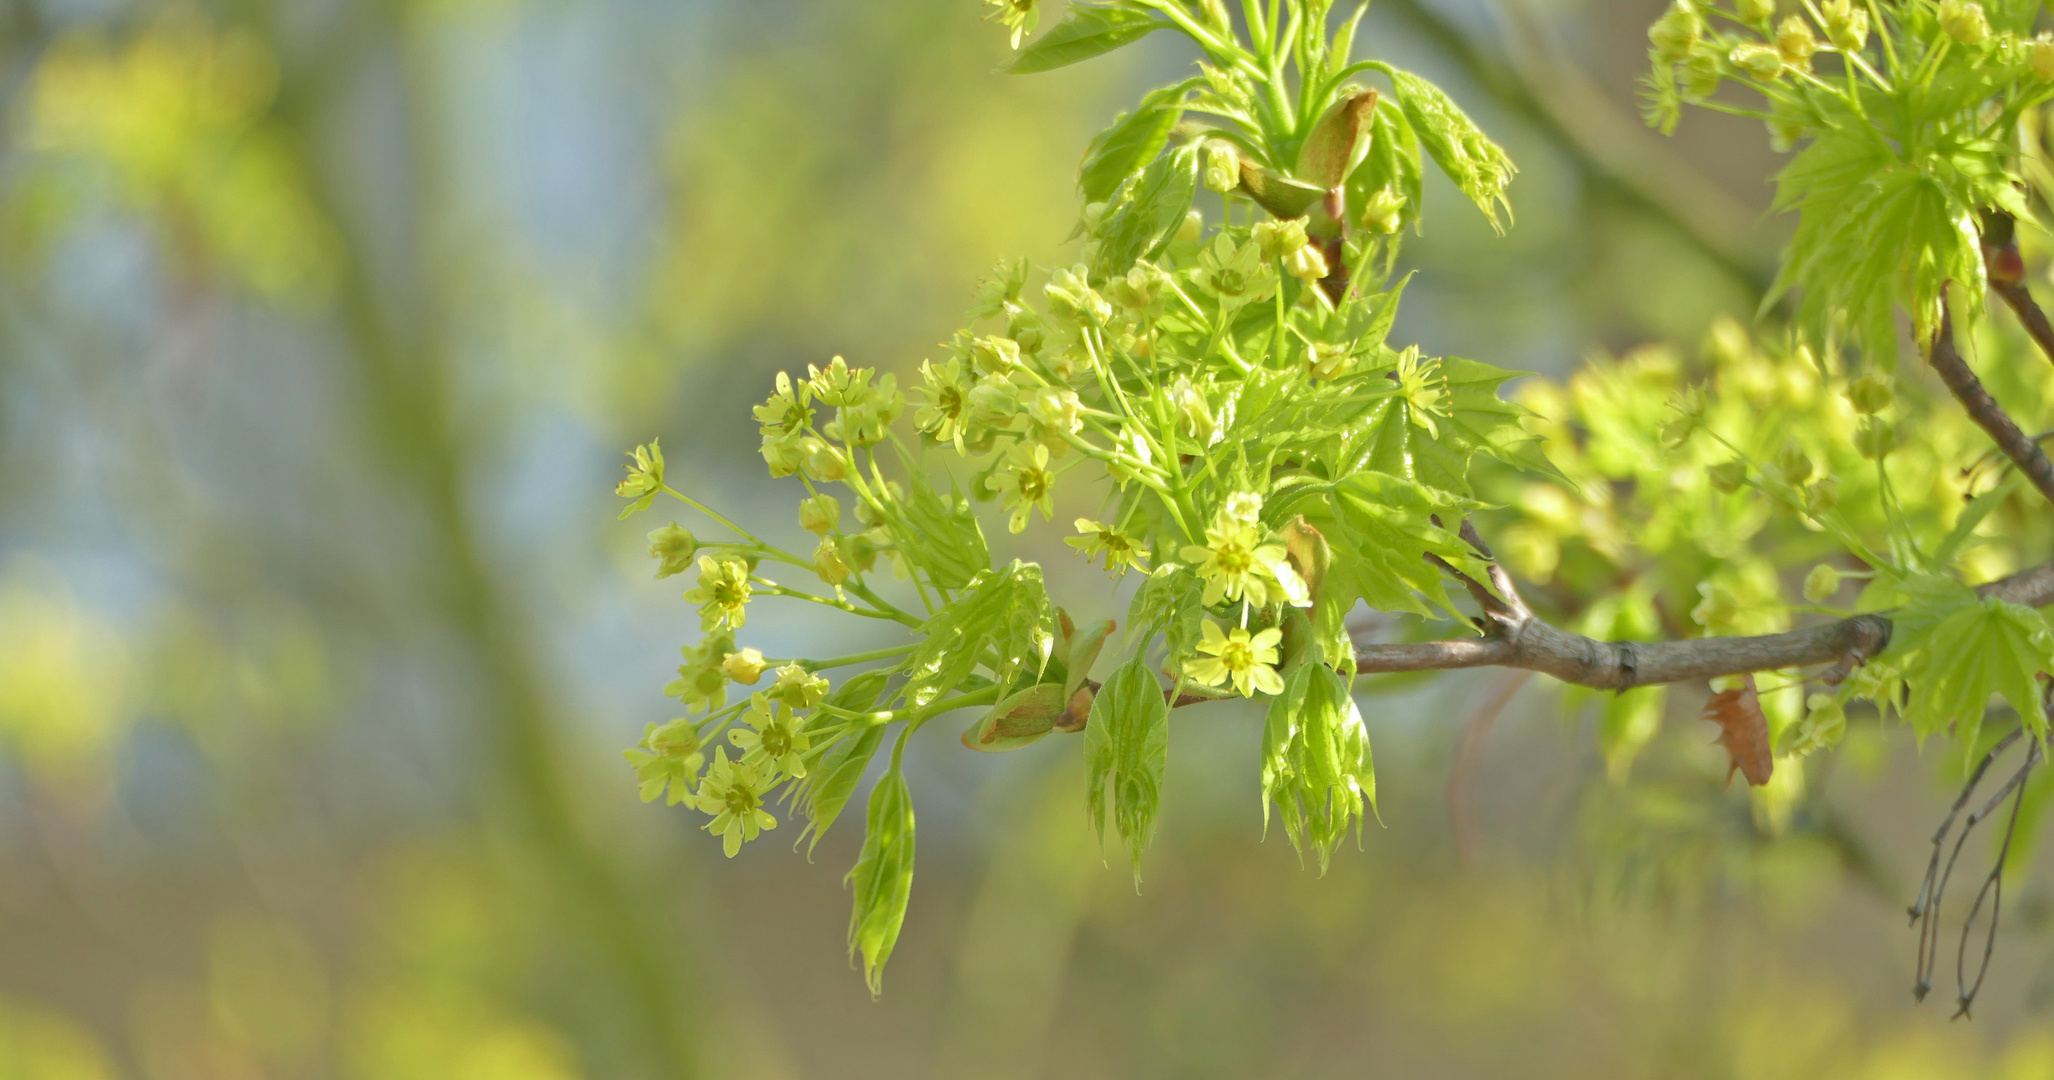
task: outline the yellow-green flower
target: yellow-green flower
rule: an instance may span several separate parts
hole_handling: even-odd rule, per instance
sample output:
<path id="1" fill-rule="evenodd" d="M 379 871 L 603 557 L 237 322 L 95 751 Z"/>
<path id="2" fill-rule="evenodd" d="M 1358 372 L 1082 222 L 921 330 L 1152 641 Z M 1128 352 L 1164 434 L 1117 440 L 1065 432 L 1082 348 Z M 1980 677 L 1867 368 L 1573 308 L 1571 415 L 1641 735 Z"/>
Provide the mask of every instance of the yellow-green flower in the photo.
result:
<path id="1" fill-rule="evenodd" d="M 664 483 L 664 461 L 658 440 L 653 439 L 649 444 L 638 446 L 629 454 L 632 463 L 626 467 L 628 475 L 617 484 L 616 491 L 617 496 L 636 500 L 619 514 L 622 519 L 649 506 Z"/>
<path id="2" fill-rule="evenodd" d="M 660 562 L 655 576 L 660 579 L 676 575 L 684 571 L 690 563 L 697 548 L 696 540 L 691 533 L 673 521 L 649 534 L 649 555 Z"/>
<path id="3" fill-rule="evenodd" d="M 639 795 L 643 802 L 652 802 L 668 788 L 667 805 L 675 805 L 692 797 L 691 786 L 705 760 L 695 728 L 687 718 L 678 718 L 660 726 L 650 722 L 636 747 L 623 751 L 624 758 L 634 767 L 639 782 Z"/>
<path id="4" fill-rule="evenodd" d="M 825 698 L 831 686 L 830 681 L 811 672 L 795 661 L 778 668 L 776 682 L 766 695 L 770 698 L 783 703 L 796 710 L 810 709 L 820 704 Z"/>
<path id="5" fill-rule="evenodd" d="M 697 647 L 680 647 L 686 662 L 677 669 L 679 677 L 665 687 L 664 694 L 680 699 L 686 708 L 701 707 L 708 711 L 720 708 L 725 704 L 726 687 L 729 677 L 725 667 L 725 658 L 734 648 L 732 633 L 722 632 L 706 636 Z"/>
<path id="6" fill-rule="evenodd" d="M 1216 686 L 1230 682 L 1236 691 L 1245 697 L 1258 692 L 1274 695 L 1283 692 L 1284 684 L 1274 666 L 1278 659 L 1277 646 L 1281 639 L 1281 630 L 1273 627 L 1261 630 L 1251 636 L 1246 629 L 1238 627 L 1223 633 L 1220 624 L 1207 620 L 1197 649 L 1205 655 L 1186 663 L 1186 674 L 1205 686 Z"/>
<path id="7" fill-rule="evenodd" d="M 738 559 L 716 560 L 702 555 L 699 559 L 700 577 L 698 587 L 685 593 L 685 600 L 699 604 L 703 630 L 710 631 L 719 626 L 738 630 L 745 624 L 747 604 L 751 598 L 750 573 L 747 564 Z"/>
<path id="8" fill-rule="evenodd" d="M 915 412 L 915 427 L 936 442 L 951 442 L 962 452 L 970 383 L 960 360 L 951 358 L 939 367 L 928 361 L 922 363 L 921 374 L 924 384 L 920 391 L 927 399 Z"/>
<path id="9" fill-rule="evenodd" d="M 1207 545 L 1186 545 L 1181 552 L 1182 558 L 1195 565 L 1205 584 L 1203 603 L 1210 608 L 1224 600 L 1244 600 L 1259 608 L 1271 602 L 1273 590 L 1278 598 L 1294 599 L 1292 591 L 1280 578 L 1280 569 L 1296 581 L 1297 575 L 1288 565 L 1288 552 L 1283 544 L 1264 543 L 1263 534 L 1254 524 L 1223 510 L 1206 531 Z M 1300 581 L 1298 591 L 1304 591 Z"/>
<path id="10" fill-rule="evenodd" d="M 1049 468 L 1050 456 L 1047 447 L 1038 443 L 1019 443 L 1008 451 L 1004 484 L 1004 506 L 1012 511 L 1008 530 L 1017 534 L 1024 530 L 1031 511 L 1038 507 L 1046 520 L 1052 518 L 1053 508 L 1052 492 L 1054 476 Z"/>
<path id="11" fill-rule="evenodd" d="M 1039 13 L 1037 9 L 1038 0 L 984 0 L 989 11 L 985 15 L 986 21 L 996 22 L 1010 31 L 1010 47 L 1018 49 L 1025 35 L 1032 32 L 1038 21 Z"/>
<path id="12" fill-rule="evenodd" d="M 804 432 L 812 423 L 813 413 L 809 403 L 812 393 L 810 385 L 802 382 L 795 388 L 789 374 L 781 371 L 776 375 L 774 392 L 763 405 L 755 406 L 753 412 L 766 439 L 774 437 L 795 436 Z"/>
<path id="13" fill-rule="evenodd" d="M 802 756 L 810 747 L 810 739 L 803 729 L 803 722 L 787 704 L 771 701 L 766 694 L 757 694 L 745 716 L 749 729 L 729 729 L 729 740 L 743 752 L 742 763 L 765 770 L 766 774 L 802 778 L 808 774 Z"/>
<path id="14" fill-rule="evenodd" d="M 1079 518 L 1074 522 L 1076 530 L 1082 535 L 1066 538 L 1065 543 L 1078 549 L 1088 561 L 1095 556 L 1102 556 L 1105 570 L 1116 575 L 1123 575 L 1129 567 L 1137 566 L 1138 551 L 1136 541 L 1114 527 L 1091 519 Z"/>
<path id="15" fill-rule="evenodd" d="M 774 829 L 777 821 L 764 809 L 765 796 L 772 785 L 757 767 L 741 762 L 730 762 L 723 748 L 717 747 L 713 764 L 701 782 L 693 801 L 700 811 L 713 817 L 704 828 L 722 838 L 725 855 L 733 858 L 744 842 L 755 839 L 761 832 Z"/>
<path id="16" fill-rule="evenodd" d="M 1199 280 L 1205 289 L 1215 295 L 1223 306 L 1234 307 L 1267 299 L 1274 292 L 1276 281 L 1257 244 L 1252 242 L 1238 245 L 1223 231 L 1201 252 Z"/>

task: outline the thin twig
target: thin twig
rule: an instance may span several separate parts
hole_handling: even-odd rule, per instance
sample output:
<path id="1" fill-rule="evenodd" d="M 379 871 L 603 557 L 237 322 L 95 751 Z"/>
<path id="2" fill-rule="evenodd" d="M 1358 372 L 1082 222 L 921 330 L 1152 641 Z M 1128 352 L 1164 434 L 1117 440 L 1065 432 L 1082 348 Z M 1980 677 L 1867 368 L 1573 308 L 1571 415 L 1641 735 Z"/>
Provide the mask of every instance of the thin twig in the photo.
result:
<path id="1" fill-rule="evenodd" d="M 1502 672 L 1495 681 L 1490 692 L 1471 714 L 1465 723 L 1447 785 L 1446 795 L 1458 862 L 1465 867 L 1471 864 L 1474 845 L 1473 802 L 1471 795 L 1487 741 L 1494 722 L 1532 674 L 1528 671 L 1513 669 Z"/>
<path id="2" fill-rule="evenodd" d="M 1945 878 L 1941 873 L 1943 846 L 1958 816 L 1997 757 L 2019 737 L 2022 729 L 2007 733 L 1977 764 L 1931 841 L 1933 849 L 1918 895 L 1908 911 L 1912 924 L 1919 926 L 1919 950 L 1915 974 L 1914 997 L 1921 1001 L 1930 988 L 1932 963 L 1936 957 L 1938 928 L 1934 915 L 1945 887 Z M 1947 864 L 1950 874 L 1953 859 L 1949 857 Z M 1974 817 L 1964 831 L 1973 827 Z"/>
<path id="3" fill-rule="evenodd" d="M 1959 353 L 1953 341 L 1950 307 L 1943 298 L 1939 325 L 1928 351 L 1928 362 L 1975 422 L 1982 428 L 2050 502 L 2054 502 L 2054 463 L 2040 447 L 2024 433 L 1987 391 Z"/>

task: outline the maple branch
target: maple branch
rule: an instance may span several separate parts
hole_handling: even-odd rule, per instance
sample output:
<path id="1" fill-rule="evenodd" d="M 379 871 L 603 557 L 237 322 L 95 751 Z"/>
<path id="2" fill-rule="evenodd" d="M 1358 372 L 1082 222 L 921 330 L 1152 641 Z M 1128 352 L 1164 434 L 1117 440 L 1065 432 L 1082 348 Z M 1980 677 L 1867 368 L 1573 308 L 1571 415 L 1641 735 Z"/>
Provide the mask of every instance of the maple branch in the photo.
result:
<path id="1" fill-rule="evenodd" d="M 1836 665 L 1821 677 L 1833 683 L 1889 645 L 1892 620 L 1879 614 L 1862 614 L 1780 634 L 1654 642 L 1602 641 L 1556 628 L 1530 613 L 1501 564 L 1497 563 L 1470 523 L 1464 522 L 1460 533 L 1489 564 L 1489 588 L 1465 573 L 1456 575 L 1484 608 L 1479 638 L 1412 643 L 1357 644 L 1357 669 L 1362 674 L 1487 667 L 1522 669 L 1544 673 L 1564 682 L 1607 691 L 1822 664 Z M 2054 560 L 1977 587 L 1977 594 L 2032 607 L 2054 604 Z"/>
<path id="2" fill-rule="evenodd" d="M 2015 218 L 2000 210 L 1984 214 L 1981 224 L 1981 245 L 1989 287 L 2010 306 L 2030 336 L 2050 362 L 2054 362 L 2054 326 L 2034 299 L 2025 281 L 2025 266 L 2016 242 Z"/>
<path id="3" fill-rule="evenodd" d="M 1987 391 L 1959 353 L 1953 341 L 1950 307 L 1943 298 L 1940 322 L 1928 351 L 1928 362 L 1973 419 L 2049 501 L 2054 503 L 2054 464 L 2036 442 L 2024 433 Z"/>

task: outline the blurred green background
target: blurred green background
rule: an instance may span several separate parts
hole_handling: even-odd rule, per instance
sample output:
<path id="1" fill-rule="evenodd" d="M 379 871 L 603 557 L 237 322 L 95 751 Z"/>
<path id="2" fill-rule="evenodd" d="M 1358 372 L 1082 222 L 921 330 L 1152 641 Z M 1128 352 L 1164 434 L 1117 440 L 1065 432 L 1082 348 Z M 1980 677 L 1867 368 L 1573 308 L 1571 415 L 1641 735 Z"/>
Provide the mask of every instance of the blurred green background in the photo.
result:
<path id="1" fill-rule="evenodd" d="M 2014 878 L 1996 967 L 1973 1024 L 1909 1000 L 1915 938 L 1901 919 L 1959 762 L 1896 733 L 1856 732 L 1782 830 L 1760 827 L 1683 706 L 1626 785 L 1608 783 L 1588 729 L 1548 688 L 1476 672 L 1367 696 L 1385 822 L 1320 879 L 1260 829 L 1254 713 L 1223 704 L 1177 718 L 1164 820 L 1138 895 L 1118 855 L 1104 865 L 1081 814 L 1079 745 L 1058 739 L 1003 758 L 964 754 L 941 723 L 909 752 L 923 841 L 911 914 L 878 1003 L 845 964 L 847 825 L 808 861 L 771 842 L 724 861 L 692 811 L 640 805 L 618 752 L 672 704 L 660 695 L 694 614 L 641 554 L 650 518 L 614 522 L 620 449 L 660 435 L 680 485 L 796 534 L 791 491 L 763 480 L 747 409 L 776 372 L 839 354 L 904 373 L 934 353 L 996 258 L 1066 259 L 1076 156 L 1113 111 L 1191 62 L 1167 37 L 1056 77 L 998 77 L 1005 43 L 970 0 L 217 0 L 0 1 L 0 940 L 0 1078 L 459 1080 L 674 1077 L 2054 1077 L 2049 875 Z M 1756 124 L 1698 113 L 1669 141 L 1640 129 L 1632 95 L 1655 5 L 1639 0 L 1379 0 L 1363 46 L 1441 80 L 1515 155 L 1517 227 L 1502 241 L 1438 187 L 1397 337 L 1557 376 L 1589 352 L 1667 339 L 1691 351 L 1715 314 L 1751 314 L 1782 226 L 1761 217 L 1775 160 Z M 1028 534 L 1058 601 L 1085 615 L 1120 606 L 1053 538 Z M 759 604 L 751 639 L 776 656 L 848 631 Z M 1512 694 L 1451 805 L 1450 778 L 1467 719 Z"/>

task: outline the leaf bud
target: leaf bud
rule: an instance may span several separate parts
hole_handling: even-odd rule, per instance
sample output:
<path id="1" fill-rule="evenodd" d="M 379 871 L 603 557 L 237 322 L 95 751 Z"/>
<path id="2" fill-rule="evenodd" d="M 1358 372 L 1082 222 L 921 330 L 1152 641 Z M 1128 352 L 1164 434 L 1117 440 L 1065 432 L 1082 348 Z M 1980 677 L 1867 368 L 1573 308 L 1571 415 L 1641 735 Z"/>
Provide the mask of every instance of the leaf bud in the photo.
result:
<path id="1" fill-rule="evenodd" d="M 762 654 L 758 649 L 751 647 L 739 651 L 726 653 L 723 660 L 722 669 L 727 678 L 735 682 L 751 686 L 756 683 L 768 666 Z"/>
<path id="2" fill-rule="evenodd" d="M 1856 448 L 1863 458 L 1880 461 L 1896 447 L 1896 428 L 1877 417 L 1872 416 L 1864 419 L 1855 436 Z"/>
<path id="3" fill-rule="evenodd" d="M 1939 20 L 1944 31 L 1956 40 L 1967 45 L 1981 44 L 1989 39 L 1991 31 L 1985 12 L 1981 4 L 1970 0 L 1942 0 L 1939 9 Z"/>
<path id="4" fill-rule="evenodd" d="M 1773 17 L 1776 8 L 1775 0 L 1736 0 L 1736 11 L 1742 22 L 1755 23 L 1762 23 Z"/>
<path id="5" fill-rule="evenodd" d="M 1213 192 L 1224 193 L 1234 190 L 1240 184 L 1240 161 L 1238 148 L 1223 140 L 1207 140 L 1203 148 L 1203 174 L 1205 187 Z"/>
<path id="6" fill-rule="evenodd" d="M 1806 599 L 1814 603 L 1823 603 L 1838 592 L 1841 581 L 1841 575 L 1832 565 L 1821 563 L 1814 567 L 1804 580 L 1803 593 Z"/>
<path id="7" fill-rule="evenodd" d="M 817 574 L 827 585 L 839 587 L 851 575 L 851 569 L 843 555 L 837 542 L 832 537 L 823 537 L 814 554 L 814 566 Z"/>
<path id="8" fill-rule="evenodd" d="M 1707 470 L 1708 480 L 1714 488 L 1724 494 L 1732 494 L 1745 485 L 1747 477 L 1747 468 L 1744 461 L 1737 458 L 1711 465 Z"/>
<path id="9" fill-rule="evenodd" d="M 1826 0 L 1822 7 L 1823 25 L 1828 40 L 1833 46 L 1846 52 L 1855 52 L 1865 48 L 1869 25 L 1869 14 L 1866 8 L 1853 0 Z"/>
<path id="10" fill-rule="evenodd" d="M 674 522 L 648 533 L 649 555 L 660 562 L 655 577 L 662 579 L 681 573 L 690 566 L 697 547 L 696 540 L 690 532 Z"/>
<path id="11" fill-rule="evenodd" d="M 1812 461 L 1802 448 L 1793 441 L 1786 441 L 1777 453 L 1773 462 L 1785 481 L 1793 485 L 1801 485 L 1813 475 L 1814 467 Z"/>
<path id="12" fill-rule="evenodd" d="M 1778 50 L 1768 45 L 1756 42 L 1749 42 L 1737 46 L 1730 55 L 1729 60 L 1761 81 L 1772 81 L 1781 77 L 1785 64 Z"/>
<path id="13" fill-rule="evenodd" d="M 1887 377 L 1875 372 L 1870 372 L 1853 381 L 1848 387 L 1847 395 L 1854 409 L 1864 415 L 1873 415 L 1890 406 L 1894 397 L 1890 381 Z"/>
<path id="14" fill-rule="evenodd" d="M 1802 16 L 1794 14 L 1785 18 L 1778 26 L 1775 43 L 1778 54 L 1785 64 L 1800 70 L 1809 70 L 1811 58 L 1818 49 L 1819 44 L 1809 25 Z"/>
<path id="15" fill-rule="evenodd" d="M 1697 43 L 1704 29 L 1703 19 L 1687 0 L 1678 0 L 1649 28 L 1648 37 L 1654 47 L 1657 58 L 1663 63 L 1674 63 L 1688 55 Z"/>
<path id="16" fill-rule="evenodd" d="M 2040 82 L 2054 82 L 2054 37 L 2044 32 L 2031 40 L 2028 46 L 2028 52 L 2031 66 L 2035 76 Z"/>
<path id="17" fill-rule="evenodd" d="M 824 493 L 820 493 L 802 501 L 799 508 L 800 524 L 805 531 L 823 536 L 837 527 L 840 519 L 840 504 L 834 496 Z"/>

